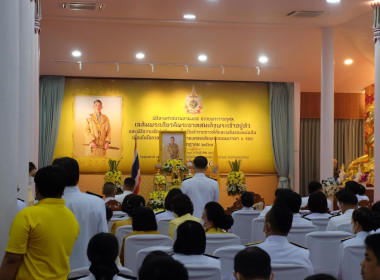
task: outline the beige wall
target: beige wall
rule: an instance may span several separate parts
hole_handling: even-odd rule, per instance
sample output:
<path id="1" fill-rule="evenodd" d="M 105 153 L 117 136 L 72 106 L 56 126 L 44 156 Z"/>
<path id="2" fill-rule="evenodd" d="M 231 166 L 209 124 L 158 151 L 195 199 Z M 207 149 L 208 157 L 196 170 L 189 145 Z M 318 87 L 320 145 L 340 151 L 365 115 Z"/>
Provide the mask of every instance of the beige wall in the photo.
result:
<path id="1" fill-rule="evenodd" d="M 274 192 L 277 187 L 278 179 L 278 175 L 251 175 L 247 176 L 247 189 L 259 194 L 264 198 L 266 204 L 272 204 L 273 202 Z M 101 195 L 102 186 L 104 182 L 104 174 L 81 174 L 79 184 L 78 184 L 80 188 L 83 192 L 88 191 Z M 149 193 L 153 191 L 153 187 L 154 175 L 143 175 L 142 177 L 139 194 L 143 196 L 147 201 L 148 199 Z M 220 203 L 225 209 L 233 204 L 236 198 L 228 196 L 225 190 L 226 182 L 226 176 L 222 175 L 221 179 L 220 196 Z"/>

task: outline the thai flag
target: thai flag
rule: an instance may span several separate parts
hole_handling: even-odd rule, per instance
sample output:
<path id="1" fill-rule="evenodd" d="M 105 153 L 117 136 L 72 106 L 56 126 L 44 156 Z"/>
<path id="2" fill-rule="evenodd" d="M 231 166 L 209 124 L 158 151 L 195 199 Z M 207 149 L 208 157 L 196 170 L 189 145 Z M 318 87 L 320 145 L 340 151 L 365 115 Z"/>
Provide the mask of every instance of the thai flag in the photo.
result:
<path id="1" fill-rule="evenodd" d="M 139 160 L 137 148 L 137 140 L 135 139 L 134 158 L 132 168 L 131 176 L 134 180 L 135 178 L 135 188 L 133 192 L 133 194 L 138 194 L 141 180 L 140 171 Z"/>

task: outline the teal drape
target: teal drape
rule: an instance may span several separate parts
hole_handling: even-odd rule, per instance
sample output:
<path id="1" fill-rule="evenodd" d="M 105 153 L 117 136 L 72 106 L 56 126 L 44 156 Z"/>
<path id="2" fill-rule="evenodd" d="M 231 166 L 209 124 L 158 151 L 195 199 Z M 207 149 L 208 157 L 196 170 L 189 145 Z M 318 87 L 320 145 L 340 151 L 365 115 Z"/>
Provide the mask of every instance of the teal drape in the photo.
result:
<path id="1" fill-rule="evenodd" d="M 291 188 L 293 182 L 294 172 L 294 126 L 293 103 L 294 94 L 293 83 L 269 83 L 270 103 L 271 133 L 273 154 L 274 156 L 275 169 L 279 176 L 278 188 Z"/>
<path id="2" fill-rule="evenodd" d="M 39 117 L 39 162 L 38 164 L 39 168 L 50 165 L 53 158 L 59 127 L 64 93 L 65 79 L 64 77 L 52 76 L 40 76 Z"/>

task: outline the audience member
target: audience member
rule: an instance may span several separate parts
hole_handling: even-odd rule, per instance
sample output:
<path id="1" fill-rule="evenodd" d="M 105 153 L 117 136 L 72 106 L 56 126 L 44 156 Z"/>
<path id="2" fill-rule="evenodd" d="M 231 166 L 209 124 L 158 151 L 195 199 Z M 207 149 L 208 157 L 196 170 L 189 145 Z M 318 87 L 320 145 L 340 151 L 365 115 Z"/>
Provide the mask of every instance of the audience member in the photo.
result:
<path id="1" fill-rule="evenodd" d="M 220 233 L 226 233 L 232 226 L 234 222 L 232 216 L 226 214 L 223 208 L 219 203 L 211 201 L 206 204 L 202 214 L 203 227 L 207 234 Z"/>
<path id="2" fill-rule="evenodd" d="M 116 233 L 117 228 L 127 225 L 132 225 L 132 218 L 134 211 L 138 208 L 145 206 L 145 200 L 142 196 L 133 194 L 128 194 L 124 199 L 122 205 L 122 211 L 126 213 L 126 217 L 122 220 L 117 221 L 113 222 L 111 229 L 111 234 L 115 235 Z"/>
<path id="3" fill-rule="evenodd" d="M 34 178 L 37 171 L 37 169 L 34 163 L 33 162 L 29 162 L 29 173 L 28 192 L 28 201 L 27 205 L 30 206 L 34 205 L 35 201 L 35 191 Z"/>
<path id="4" fill-rule="evenodd" d="M 336 278 L 331 275 L 327 274 L 316 274 L 309 276 L 303 280 L 337 280 Z"/>
<path id="5" fill-rule="evenodd" d="M 254 201 L 254 193 L 249 191 L 245 191 L 241 196 L 241 200 L 243 207 L 241 210 L 235 211 L 237 212 L 241 211 L 246 212 L 254 212 L 253 206 L 255 202 Z"/>
<path id="6" fill-rule="evenodd" d="M 206 177 L 205 174 L 208 166 L 208 162 L 206 157 L 202 156 L 196 156 L 193 162 L 194 173 L 194 177 L 189 179 L 182 182 L 181 188 L 183 193 L 189 196 L 194 205 L 194 216 L 200 218 L 201 218 L 204 207 L 207 202 L 213 201 L 218 202 L 219 200 L 219 186 L 217 181 Z"/>
<path id="7" fill-rule="evenodd" d="M 236 280 L 273 280 L 273 274 L 271 271 L 271 259 L 267 252 L 258 247 L 248 247 L 236 254 L 234 261 L 234 272 L 233 274 Z"/>
<path id="8" fill-rule="evenodd" d="M 358 202 L 362 200 L 368 200 L 369 202 L 369 199 L 366 195 L 365 197 L 365 192 L 366 190 L 364 186 L 363 186 L 359 183 L 355 181 L 349 181 L 345 183 L 345 188 L 350 189 L 356 196 L 358 200 Z"/>
<path id="9" fill-rule="evenodd" d="M 269 210 L 271 209 L 272 205 L 267 205 L 261 212 L 259 216 L 259 218 L 265 218 L 266 215 Z M 289 189 L 277 188 L 275 191 L 274 195 L 275 199 L 278 197 L 279 193 L 283 191 L 285 192 L 289 192 L 293 191 Z"/>
<path id="10" fill-rule="evenodd" d="M 288 208 L 288 207 L 278 203 L 275 203 L 265 217 L 265 221 L 263 230 L 266 235 L 266 241 L 254 243 L 249 245 L 259 247 L 264 250 L 269 254 L 272 263 L 283 264 L 296 264 L 308 267 L 310 274 L 312 274 L 313 270 L 309 255 L 309 251 L 305 247 L 289 242 L 287 236 L 291 228 L 293 219 L 293 214 Z"/>
<path id="11" fill-rule="evenodd" d="M 143 261 L 141 265 L 142 266 L 146 265 L 147 263 L 155 258 L 160 257 L 171 257 L 170 255 L 165 252 L 158 250 L 154 250 L 147 254 Z"/>
<path id="12" fill-rule="evenodd" d="M 331 217 L 331 216 L 328 212 L 327 202 L 325 194 L 321 192 L 315 192 L 310 194 L 308 201 L 308 207 L 311 213 L 308 214 L 304 216 L 304 218 L 311 219 L 322 218 L 327 217 Z"/>
<path id="13" fill-rule="evenodd" d="M 161 211 L 163 212 L 156 213 L 156 220 L 157 222 L 163 219 L 173 219 L 175 218 L 172 212 L 171 205 L 172 199 L 177 195 L 182 193 L 181 189 L 177 188 L 172 188 L 168 193 L 165 199 L 164 203 L 166 211 Z"/>
<path id="14" fill-rule="evenodd" d="M 371 209 L 373 213 L 374 218 L 374 230 L 370 233 L 379 233 L 380 231 L 380 201 L 378 201 L 373 204 Z"/>
<path id="15" fill-rule="evenodd" d="M 339 206 L 342 212 L 342 215 L 337 216 L 330 218 L 330 219 L 327 226 L 326 231 L 336 231 L 338 226 L 344 224 L 350 224 L 353 211 L 356 209 L 358 201 L 356 196 L 355 195 L 350 189 L 346 188 L 344 188 L 336 193 L 336 197 L 338 201 Z"/>
<path id="16" fill-rule="evenodd" d="M 123 191 L 123 193 L 121 194 L 116 195 L 115 198 L 118 202 L 122 203 L 123 202 L 125 197 L 128 195 L 133 193 L 135 186 L 135 181 L 133 178 L 129 177 L 124 180 Z"/>
<path id="17" fill-rule="evenodd" d="M 215 267 L 220 268 L 220 262 L 217 257 L 207 255 L 203 255 L 205 251 L 206 245 L 206 235 L 204 230 L 201 224 L 197 222 L 193 221 L 186 221 L 180 225 L 177 229 L 177 237 L 173 247 L 174 253 L 172 257 L 180 262 L 185 265 L 191 264 L 196 265 L 206 265 Z"/>
<path id="18" fill-rule="evenodd" d="M 313 181 L 309 183 L 308 188 L 309 196 L 305 197 L 302 197 L 302 200 L 301 207 L 304 207 L 308 205 L 308 200 L 311 194 L 317 192 L 322 192 L 323 194 L 323 187 L 321 183 L 316 181 Z M 332 205 L 331 201 L 327 200 L 327 198 L 325 197 L 327 204 L 329 210 L 332 211 Z"/>
<path id="19" fill-rule="evenodd" d="M 113 212 L 111 208 L 106 206 L 106 218 L 108 223 L 111 219 L 113 215 Z"/>
<path id="20" fill-rule="evenodd" d="M 138 279 L 141 280 L 188 280 L 189 278 L 188 273 L 184 265 L 169 256 L 167 257 L 156 257 L 149 261 L 143 263 L 139 271 Z"/>
<path id="21" fill-rule="evenodd" d="M 121 250 L 120 253 L 120 261 L 123 266 L 124 266 L 124 252 L 125 240 L 129 237 L 134 235 L 143 234 L 160 234 L 157 230 L 157 225 L 155 217 L 155 215 L 152 209 L 147 207 L 138 207 L 134 212 L 132 218 L 132 226 L 133 232 L 124 237 Z"/>
<path id="22" fill-rule="evenodd" d="M 106 182 L 103 186 L 102 193 L 104 196 L 104 203 L 106 203 L 111 200 L 115 200 L 116 190 L 116 186 L 112 183 L 110 182 Z"/>
<path id="23" fill-rule="evenodd" d="M 362 266 L 361 273 L 363 280 L 380 280 L 380 234 L 373 234 L 368 236 L 365 240 L 366 249 L 364 258 L 360 264 Z"/>
<path id="24" fill-rule="evenodd" d="M 193 204 L 190 199 L 186 194 L 179 194 L 172 199 L 171 208 L 173 213 L 176 218 L 170 221 L 168 231 L 168 235 L 172 238 L 174 239 L 174 235 L 175 231 L 179 225 L 186 221 L 191 220 L 193 221 L 200 222 L 200 219 L 196 217 L 192 216 L 194 210 L 193 205 Z"/>
<path id="25" fill-rule="evenodd" d="M 360 188 L 357 196 L 358 200 L 358 202 L 362 200 L 366 200 L 369 201 L 369 200 L 368 196 L 365 195 L 366 191 L 366 187 L 360 184 Z"/>
<path id="26" fill-rule="evenodd" d="M 69 261 L 69 257 L 80 229 L 73 213 L 64 205 L 65 201 L 61 199 L 65 186 L 65 174 L 60 168 L 49 166 L 39 170 L 35 175 L 36 193 L 38 199 L 38 203 L 32 207 L 28 207 L 19 212 L 14 219 L 10 231 L 8 243 L 0 270 L 0 279 L 67 279 L 70 270 Z"/>
<path id="27" fill-rule="evenodd" d="M 79 167 L 78 163 L 75 159 L 67 157 L 61 157 L 63 158 L 58 158 L 53 161 L 53 165 L 58 166 L 64 170 L 66 174 L 66 186 L 62 197 L 65 201 L 65 205 L 73 212 L 80 226 L 80 232 L 77 240 L 74 245 L 70 258 L 70 268 L 74 269 L 82 267 L 86 267 L 90 265 L 86 255 L 88 242 L 94 235 L 100 232 L 108 232 L 108 229 L 104 201 L 98 197 L 81 192 L 77 185 L 79 181 Z"/>

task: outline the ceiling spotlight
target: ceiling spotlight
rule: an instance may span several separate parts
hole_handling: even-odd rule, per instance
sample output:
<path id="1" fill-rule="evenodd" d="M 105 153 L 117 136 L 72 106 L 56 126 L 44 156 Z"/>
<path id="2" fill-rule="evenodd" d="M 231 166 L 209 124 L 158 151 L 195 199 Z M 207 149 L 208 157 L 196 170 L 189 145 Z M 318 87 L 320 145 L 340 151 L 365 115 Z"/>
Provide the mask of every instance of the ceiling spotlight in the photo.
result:
<path id="1" fill-rule="evenodd" d="M 260 56 L 258 60 L 259 60 L 259 62 L 264 64 L 268 62 L 268 57 L 264 56 Z"/>
<path id="2" fill-rule="evenodd" d="M 140 52 L 141 53 L 137 53 L 136 56 L 137 59 L 143 59 L 145 56 L 145 54 Z"/>
<path id="3" fill-rule="evenodd" d="M 340 0 L 326 0 L 327 3 L 334 4 L 340 3 Z"/>
<path id="4" fill-rule="evenodd" d="M 76 57 L 80 57 L 82 54 L 79 50 L 75 50 L 73 51 L 72 52 L 72 56 Z"/>
<path id="5" fill-rule="evenodd" d="M 207 56 L 203 54 L 202 54 L 198 56 L 198 60 L 201 61 L 206 61 L 207 60 Z"/>
<path id="6" fill-rule="evenodd" d="M 344 62 L 345 65 L 351 65 L 353 62 L 353 60 L 349 58 L 350 59 L 346 59 Z"/>
<path id="7" fill-rule="evenodd" d="M 192 20 L 196 19 L 196 16 L 193 14 L 185 14 L 184 13 L 183 18 L 188 20 Z"/>

